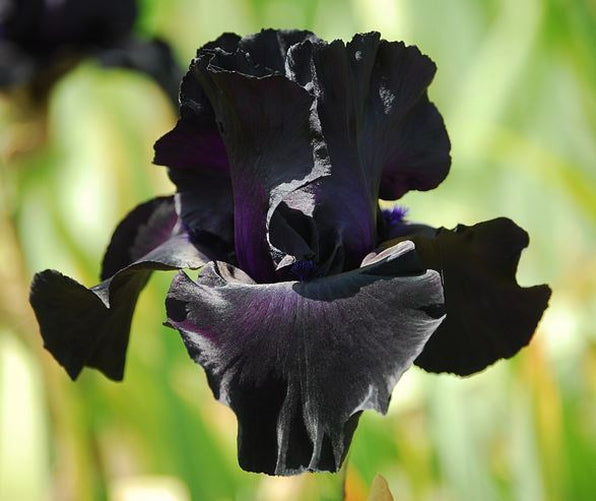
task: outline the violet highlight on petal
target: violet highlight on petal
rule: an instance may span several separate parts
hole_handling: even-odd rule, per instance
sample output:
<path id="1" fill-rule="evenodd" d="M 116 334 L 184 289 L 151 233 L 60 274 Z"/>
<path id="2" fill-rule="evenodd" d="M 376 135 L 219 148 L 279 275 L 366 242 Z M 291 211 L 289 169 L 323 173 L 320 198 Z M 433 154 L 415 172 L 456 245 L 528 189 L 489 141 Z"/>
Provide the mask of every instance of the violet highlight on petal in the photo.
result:
<path id="1" fill-rule="evenodd" d="M 297 261 L 291 266 L 291 271 L 296 277 L 300 281 L 305 281 L 311 279 L 315 275 L 316 271 L 316 265 L 313 260 L 303 260 Z"/>
<path id="2" fill-rule="evenodd" d="M 404 222 L 405 218 L 409 211 L 408 207 L 397 205 L 389 209 L 383 209 L 382 212 L 383 217 L 389 226 L 396 225 Z"/>

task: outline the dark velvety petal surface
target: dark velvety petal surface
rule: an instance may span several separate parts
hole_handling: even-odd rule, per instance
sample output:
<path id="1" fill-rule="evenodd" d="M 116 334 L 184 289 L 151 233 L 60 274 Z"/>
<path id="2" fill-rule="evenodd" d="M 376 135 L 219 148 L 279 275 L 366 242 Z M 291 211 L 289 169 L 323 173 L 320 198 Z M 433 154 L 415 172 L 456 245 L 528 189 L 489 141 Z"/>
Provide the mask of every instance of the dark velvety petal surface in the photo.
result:
<path id="1" fill-rule="evenodd" d="M 100 280 L 106 280 L 122 269 L 136 261 L 170 238 L 177 229 L 176 227 L 179 221 L 175 208 L 173 196 L 155 198 L 139 205 L 130 212 L 126 216 L 118 225 L 113 234 L 103 259 Z"/>
<path id="2" fill-rule="evenodd" d="M 202 126 L 190 120 L 180 119 L 174 129 L 163 136 L 154 144 L 155 151 L 154 164 L 163 165 L 175 168 L 214 171 L 228 173 L 229 167 L 227 155 L 224 144 L 216 125 L 214 121 L 210 126 Z"/>
<path id="3" fill-rule="evenodd" d="M 178 169 L 169 169 L 169 176 L 177 187 L 176 200 L 178 212 L 186 230 L 195 242 L 205 244 L 212 244 L 221 249 L 223 256 L 234 252 L 234 219 L 231 181 L 228 176 L 216 173 L 198 173 L 192 170 Z"/>
<path id="4" fill-rule="evenodd" d="M 450 142 L 441 116 L 436 107 L 428 99 L 426 95 L 408 112 L 399 128 L 399 133 L 395 138 L 396 142 L 387 155 L 387 160 L 384 165 L 378 197 L 388 200 L 398 199 L 408 191 L 413 190 L 425 191 L 433 189 L 445 179 L 449 171 L 451 161 L 450 154 Z"/>
<path id="5" fill-rule="evenodd" d="M 174 129 L 163 136 L 157 141 L 154 147 L 155 151 L 154 163 L 174 168 L 213 171 L 221 173 L 229 173 L 229 167 L 227 155 L 214 114 L 213 108 L 201 86 L 196 69 L 197 61 L 193 59 L 188 72 L 184 77 L 180 87 L 180 118 Z M 240 37 L 234 34 L 226 33 L 199 49 L 198 54 L 211 53 L 216 50 L 227 52 L 234 52 L 238 45 Z"/>
<path id="6" fill-rule="evenodd" d="M 197 284 L 181 272 L 173 282 L 167 298 L 168 324 L 180 331 L 191 357 L 205 368 L 211 388 L 218 399 L 233 409 L 238 419 L 239 464 L 246 470 L 281 475 L 295 474 L 304 471 L 338 471 L 345 456 L 361 412 L 369 408 L 386 413 L 393 386 L 418 354 L 443 317 L 441 278 L 435 271 L 423 271 L 410 242 L 403 242 L 366 266 L 353 271 L 307 282 L 282 282 L 271 284 L 257 284 L 240 270 L 220 261 L 205 266 Z"/>
<path id="7" fill-rule="evenodd" d="M 435 72 L 435 65 L 416 48 L 381 40 L 378 32 L 355 36 L 347 45 L 338 40 L 329 44 L 309 38 L 287 50 L 286 77 L 298 83 L 316 98 L 316 116 L 320 122 L 331 174 L 308 188 L 315 206 L 310 211 L 315 222 L 318 247 L 314 247 L 304 238 L 318 258 L 318 265 L 329 270 L 354 267 L 375 246 L 376 206 L 379 193 L 386 198 L 399 198 L 409 189 L 428 190 L 439 184 L 446 176 L 450 165 L 449 142 L 441 116 L 427 98 L 426 90 Z M 303 210 L 309 206 L 303 203 L 291 208 Z M 320 251 L 324 245 L 332 257 Z M 342 249 L 342 256 L 333 253 L 336 248 Z M 273 233 L 271 240 L 280 238 Z"/>
<path id="8" fill-rule="evenodd" d="M 267 30 L 242 38 L 227 34 L 200 49 L 181 87 L 181 118 L 176 127 L 157 142 L 155 162 L 179 169 L 230 172 L 235 210 L 235 243 L 238 262 L 258 283 L 287 278 L 284 270 L 294 263 L 312 259 L 321 275 L 354 268 L 376 244 L 376 204 L 380 192 L 385 198 L 398 198 L 411 189 L 429 190 L 440 183 L 449 170 L 449 141 L 440 115 L 425 94 L 435 72 L 435 65 L 415 48 L 382 40 L 377 32 L 356 36 L 347 45 L 338 40 L 328 44 L 307 31 Z"/>
<path id="9" fill-rule="evenodd" d="M 170 197 L 153 200 L 138 207 L 129 214 L 116 230 L 104 260 L 103 274 L 114 272 L 111 277 L 89 289 L 54 270 L 46 270 L 35 275 L 31 288 L 30 299 L 38 321 L 45 346 L 74 380 L 85 366 L 97 368 L 110 378 L 117 380 L 122 379 L 132 316 L 139 293 L 145 285 L 152 270 L 161 270 L 199 267 L 211 258 L 190 242 L 187 234 L 178 232 L 173 201 Z"/>
<path id="10" fill-rule="evenodd" d="M 382 166 L 380 196 L 386 199 L 397 199 L 410 190 L 429 190 L 439 185 L 448 174 L 450 165 L 450 142 L 441 116 L 434 105 L 428 100 L 426 89 L 431 82 L 436 70 L 434 63 L 414 46 L 407 46 L 400 42 L 388 42 L 383 40 L 380 44 L 372 74 L 372 80 L 369 96 L 373 103 L 367 115 L 367 129 L 364 149 L 369 158 L 380 161 Z"/>
<path id="11" fill-rule="evenodd" d="M 470 226 L 460 225 L 454 230 L 438 229 L 433 237 L 428 236 L 428 227 L 416 226 L 413 234 L 399 237 L 414 241 L 423 265 L 440 272 L 444 283 L 447 317 L 431 338 L 415 363 L 426 370 L 434 372 L 449 372 L 461 375 L 468 375 L 481 370 L 499 359 L 512 357 L 530 341 L 541 317 L 548 304 L 551 292 L 548 286 L 519 287 L 515 277 L 522 250 L 529 244 L 529 237 L 525 231 L 505 217 Z"/>
<path id="12" fill-rule="evenodd" d="M 284 75 L 286 71 L 286 57 L 289 49 L 294 45 L 306 41 L 317 42 L 321 41 L 316 35 L 309 31 L 301 30 L 283 30 L 265 29 L 258 33 L 244 37 L 239 41 L 238 46 L 239 51 L 248 55 L 252 64 Z"/>
<path id="13" fill-rule="evenodd" d="M 212 106 L 202 88 L 197 60 L 191 63 L 190 70 L 183 79 L 180 91 L 180 119 L 174 129 L 160 138 L 155 145 L 155 164 L 178 168 L 215 170 L 219 172 L 228 172 L 229 168 L 226 150 L 218 128 Z M 287 48 L 292 44 L 310 37 L 316 38 L 312 33 L 299 31 L 264 30 L 262 32 L 242 39 L 236 34 L 226 33 L 199 49 L 198 56 L 213 55 L 218 52 L 230 55 L 236 52 L 241 44 L 243 53 L 250 49 L 253 63 L 247 63 L 265 68 L 265 73 L 276 71 L 283 73 L 284 62 Z"/>
<path id="14" fill-rule="evenodd" d="M 370 191 L 370 199 L 375 203 L 380 191 L 382 198 L 397 199 L 410 189 L 426 190 L 436 187 L 447 175 L 450 164 L 450 144 L 441 115 L 429 101 L 426 92 L 436 70 L 435 64 L 415 47 L 396 42 L 381 41 L 378 32 L 357 35 L 347 44 L 337 40 L 329 44 L 305 42 L 290 49 L 288 57 L 289 74 L 317 97 L 317 108 L 336 177 L 350 175 L 353 182 L 357 182 Z"/>
<path id="15" fill-rule="evenodd" d="M 154 163 L 174 168 L 213 171 L 224 173 L 229 173 L 228 159 L 224 144 L 217 126 L 212 108 L 195 77 L 194 67 L 196 63 L 192 62 L 190 71 L 183 78 L 180 90 L 180 103 L 181 117 L 174 129 L 163 136 L 155 143 L 155 150 Z"/>
<path id="16" fill-rule="evenodd" d="M 201 57 L 193 70 L 213 106 L 229 158 L 234 201 L 236 255 L 241 267 L 259 282 L 275 281 L 274 268 L 267 239 L 268 225 L 272 212 L 287 195 L 326 175 L 328 168 L 327 159 L 316 118 L 312 114 L 313 97 L 301 87 L 277 74 L 261 76 L 224 69 L 241 65 L 244 71 L 260 74 L 262 69 L 235 60 L 237 55 L 220 53 Z M 304 210 L 313 209 L 314 199 L 301 199 L 309 204 Z"/>

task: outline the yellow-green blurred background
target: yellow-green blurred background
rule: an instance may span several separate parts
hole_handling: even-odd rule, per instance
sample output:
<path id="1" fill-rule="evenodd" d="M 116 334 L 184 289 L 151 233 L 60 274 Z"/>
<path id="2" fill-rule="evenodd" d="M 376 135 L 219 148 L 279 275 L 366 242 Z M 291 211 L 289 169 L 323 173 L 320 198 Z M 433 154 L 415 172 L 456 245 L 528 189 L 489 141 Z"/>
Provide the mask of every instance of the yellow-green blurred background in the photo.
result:
<path id="1" fill-rule="evenodd" d="M 386 37 L 417 45 L 437 63 L 438 72 L 429 92 L 444 116 L 452 142 L 452 173 L 438 189 L 427 193 L 410 193 L 401 201 L 410 208 L 410 219 L 448 227 L 507 215 L 531 233 L 531 246 L 524 252 L 518 276 L 522 285 L 549 282 L 554 296 L 530 347 L 508 362 L 501 362 L 472 378 L 430 375 L 413 368 L 396 387 L 388 416 L 365 413 L 353 443 L 346 473 L 347 500 L 365 500 L 375 473 L 383 474 L 397 500 L 596 500 L 596 229 L 596 1 L 581 0 L 144 0 L 137 30 L 142 35 L 160 34 L 171 43 L 181 64 L 187 65 L 196 48 L 226 30 L 246 34 L 268 27 L 309 28 L 325 39 L 350 38 L 354 32 L 378 30 Z M 115 225 L 136 203 L 173 190 L 162 168 L 151 165 L 153 142 L 173 125 L 177 114 L 159 88 L 146 77 L 122 70 L 105 70 L 89 59 L 61 80 L 52 92 L 46 114 L 27 112 L 5 97 L 0 100 L 0 498 L 7 501 L 86 500 L 332 500 L 341 498 L 341 477 L 313 474 L 285 480 L 245 473 L 237 467 L 235 450 L 236 423 L 231 411 L 213 400 L 201 369 L 189 359 L 177 333 L 160 326 L 165 317 L 163 302 L 171 274 L 156 274 L 142 296 L 134 318 L 125 381 L 118 385 L 87 369 L 75 384 L 44 349 L 26 297 L 33 272 L 54 267 L 88 285 L 96 284 L 100 261 Z"/>

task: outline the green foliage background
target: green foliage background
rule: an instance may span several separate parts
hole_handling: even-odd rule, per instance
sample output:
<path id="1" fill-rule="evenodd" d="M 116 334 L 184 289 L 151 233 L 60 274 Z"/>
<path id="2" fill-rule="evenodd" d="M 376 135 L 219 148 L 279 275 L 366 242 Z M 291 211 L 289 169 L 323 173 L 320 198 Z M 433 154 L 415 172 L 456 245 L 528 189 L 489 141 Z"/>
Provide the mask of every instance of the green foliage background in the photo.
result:
<path id="1" fill-rule="evenodd" d="M 267 27 L 310 28 L 325 39 L 350 38 L 354 32 L 378 30 L 386 37 L 417 45 L 437 63 L 438 72 L 429 92 L 445 119 L 452 140 L 453 172 L 437 190 L 404 196 L 411 219 L 447 227 L 506 215 L 529 231 L 532 245 L 524 252 L 518 276 L 522 285 L 549 282 L 555 294 L 531 345 L 515 358 L 468 379 L 426 374 L 414 367 L 397 385 L 388 417 L 365 413 L 353 444 L 345 475 L 348 500 L 364 500 L 375 473 L 384 475 L 398 500 L 592 500 L 596 491 L 596 240 L 596 3 L 592 0 L 326 0 L 144 0 L 138 31 L 147 35 L 159 34 L 171 42 L 181 62 L 187 65 L 197 47 L 227 30 L 245 34 Z M 236 424 L 231 412 L 211 398 L 202 370 L 189 360 L 176 332 L 160 326 L 164 318 L 163 300 L 171 274 L 156 274 L 142 296 L 134 319 L 125 382 L 117 385 L 88 370 L 74 384 L 44 350 L 26 297 L 33 272 L 54 267 L 88 285 L 96 284 L 101 257 L 115 225 L 136 203 L 173 190 L 162 168 L 151 165 L 152 143 L 173 125 L 176 112 L 153 82 L 131 72 L 101 69 L 90 59 L 62 79 L 52 93 L 47 110 L 27 114 L 6 97 L 1 100 L 0 273 L 0 499 L 13 500 L 265 500 L 340 499 L 342 476 L 307 475 L 287 480 L 244 473 L 236 465 L 235 444 Z"/>

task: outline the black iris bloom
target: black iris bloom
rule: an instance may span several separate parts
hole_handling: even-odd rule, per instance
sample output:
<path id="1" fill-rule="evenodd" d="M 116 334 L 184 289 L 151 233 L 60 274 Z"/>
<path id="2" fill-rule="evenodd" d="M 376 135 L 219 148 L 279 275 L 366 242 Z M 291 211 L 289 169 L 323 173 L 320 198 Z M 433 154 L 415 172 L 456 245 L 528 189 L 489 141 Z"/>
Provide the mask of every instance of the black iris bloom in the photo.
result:
<path id="1" fill-rule="evenodd" d="M 357 34 L 349 43 L 323 41 L 310 32 L 266 30 L 244 38 L 228 33 L 199 49 L 181 85 L 178 125 L 155 144 L 155 163 L 165 165 L 178 190 L 173 197 L 157 198 L 134 209 L 117 228 L 103 261 L 102 283 L 89 289 L 54 270 L 41 271 L 33 281 L 31 296 L 46 347 L 75 379 L 84 366 L 97 368 L 112 379 L 122 379 L 130 324 L 136 299 L 153 269 L 201 268 L 196 280 L 179 271 L 166 297 L 167 324 L 179 331 L 190 356 L 205 369 L 214 396 L 233 410 L 238 418 L 238 450 L 240 466 L 246 470 L 283 475 L 340 468 L 363 410 L 386 412 L 394 385 L 413 363 L 428 371 L 470 375 L 503 358 L 511 357 L 529 342 L 551 295 L 547 285 L 521 288 L 514 279 L 521 252 L 528 244 L 528 234 L 508 219 L 500 218 L 451 230 L 407 223 L 403 207 L 382 212 L 378 199 L 397 200 L 410 190 L 432 190 L 446 178 L 450 165 L 450 143 L 441 116 L 426 93 L 435 73 L 435 64 L 415 47 L 383 40 L 378 33 Z"/>
<path id="2" fill-rule="evenodd" d="M 3 0 L 0 4 L 0 88 L 28 85 L 34 99 L 43 100 L 54 82 L 83 58 L 94 55 L 103 65 L 131 68 L 145 73 L 154 78 L 176 104 L 181 73 L 168 46 L 159 39 L 143 40 L 135 36 L 132 31 L 137 17 L 136 0 Z"/>

